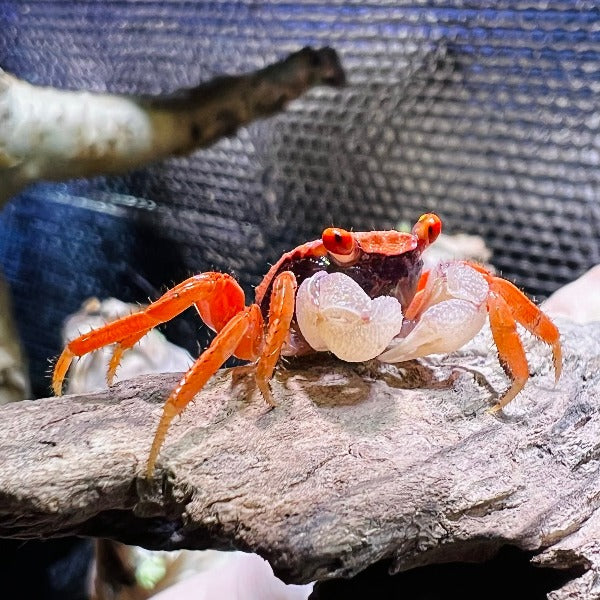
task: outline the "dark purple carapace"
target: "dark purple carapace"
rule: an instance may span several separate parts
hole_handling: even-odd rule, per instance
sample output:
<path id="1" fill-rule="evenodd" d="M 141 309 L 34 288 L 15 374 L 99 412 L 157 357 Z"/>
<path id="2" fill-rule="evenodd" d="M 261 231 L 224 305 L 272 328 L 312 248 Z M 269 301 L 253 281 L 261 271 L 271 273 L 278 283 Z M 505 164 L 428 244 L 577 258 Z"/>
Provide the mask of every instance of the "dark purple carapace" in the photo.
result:
<path id="1" fill-rule="evenodd" d="M 262 299 L 260 306 L 263 316 L 267 319 L 270 298 L 273 281 L 278 273 L 289 270 L 295 274 L 298 286 L 306 279 L 312 276 L 319 271 L 325 271 L 329 273 L 342 272 L 357 282 L 361 287 L 371 298 L 387 295 L 397 298 L 404 310 L 413 298 L 420 277 L 423 264 L 420 249 L 415 249 L 396 255 L 389 255 L 361 252 L 358 258 L 349 265 L 341 265 L 329 255 L 315 256 L 291 257 L 282 261 L 279 265 Z"/>

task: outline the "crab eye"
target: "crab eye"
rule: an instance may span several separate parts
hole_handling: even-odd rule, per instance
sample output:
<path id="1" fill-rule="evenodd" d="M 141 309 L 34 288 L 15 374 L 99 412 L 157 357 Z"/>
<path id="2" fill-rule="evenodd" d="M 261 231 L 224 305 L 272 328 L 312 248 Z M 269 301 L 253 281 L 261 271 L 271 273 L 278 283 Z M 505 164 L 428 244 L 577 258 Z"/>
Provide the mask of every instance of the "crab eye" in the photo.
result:
<path id="1" fill-rule="evenodd" d="M 352 233 L 340 228 L 328 228 L 323 231 L 322 238 L 323 244 L 328 251 L 333 254 L 346 256 L 352 254 L 354 247 L 354 239 Z"/>
<path id="2" fill-rule="evenodd" d="M 428 245 L 434 242 L 441 232 L 442 225 L 441 220 L 435 213 L 427 213 L 421 216 L 413 228 L 413 234 L 417 236 L 421 244 Z"/>

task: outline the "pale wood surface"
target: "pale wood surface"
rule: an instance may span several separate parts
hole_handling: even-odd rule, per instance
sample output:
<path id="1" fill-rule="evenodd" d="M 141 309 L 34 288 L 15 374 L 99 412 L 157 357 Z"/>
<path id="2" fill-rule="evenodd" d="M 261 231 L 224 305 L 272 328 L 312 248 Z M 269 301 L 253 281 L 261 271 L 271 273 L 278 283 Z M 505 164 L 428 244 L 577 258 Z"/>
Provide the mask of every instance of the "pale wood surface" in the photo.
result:
<path id="1" fill-rule="evenodd" d="M 564 375 L 555 387 L 549 349 L 533 340 L 526 339 L 532 377 L 525 390 L 499 417 L 486 412 L 508 384 L 492 350 L 490 333 L 485 331 L 460 353 L 394 367 L 376 363 L 349 365 L 321 356 L 295 361 L 280 369 L 271 387 L 279 406 L 271 411 L 256 394 L 249 397 L 246 378 L 232 386 L 231 371 L 220 372 L 172 428 L 160 456 L 153 482 L 143 479 L 145 462 L 163 401 L 179 377 L 175 375 L 145 377 L 119 384 L 106 392 L 7 405 L 0 410 L 0 537 L 29 538 L 75 534 L 110 537 L 155 548 L 235 548 L 258 552 L 270 561 L 277 575 L 292 583 L 353 574 L 384 558 L 392 558 L 397 570 L 452 560 L 485 560 L 506 543 L 534 552 L 539 563 L 563 569 L 582 564 L 588 572 L 551 596 L 557 598 L 598 598 L 600 519 L 600 323 L 583 326 L 560 323 L 564 342 Z"/>

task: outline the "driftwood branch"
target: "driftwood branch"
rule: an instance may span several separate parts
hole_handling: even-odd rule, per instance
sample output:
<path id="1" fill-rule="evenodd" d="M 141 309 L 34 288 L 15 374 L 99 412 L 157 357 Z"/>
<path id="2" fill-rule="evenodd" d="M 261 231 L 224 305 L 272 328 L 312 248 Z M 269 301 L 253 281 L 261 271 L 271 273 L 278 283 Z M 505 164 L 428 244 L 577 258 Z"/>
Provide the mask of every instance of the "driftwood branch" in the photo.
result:
<path id="1" fill-rule="evenodd" d="M 351 575 L 378 561 L 390 558 L 393 571 L 446 561 L 483 561 L 507 544 L 532 552 L 537 563 L 561 569 L 579 568 L 584 574 L 552 594 L 551 598 L 598 598 L 600 544 L 600 407 L 597 398 L 600 381 L 600 324 L 582 326 L 561 323 L 564 341 L 564 375 L 555 387 L 548 348 L 532 340 L 526 343 L 532 376 L 524 392 L 498 417 L 486 412 L 508 384 L 492 352 L 489 332 L 484 332 L 460 353 L 394 367 L 377 363 L 348 365 L 320 356 L 292 362 L 278 372 L 272 387 L 279 406 L 270 411 L 257 396 L 250 397 L 243 377 L 233 383 L 230 370 L 219 373 L 172 428 L 161 453 L 154 481 L 144 480 L 144 465 L 163 401 L 179 377 L 174 375 L 140 378 L 92 395 L 54 398 L 5 406 L 0 409 L 0 537 L 27 538 L 76 534 L 109 537 L 154 548 L 205 548 L 254 550 L 267 558 L 283 580 L 297 582 Z"/>
<path id="2" fill-rule="evenodd" d="M 31 85 L 0 70 L 0 209 L 14 195 L 31 183 L 41 180 L 59 180 L 103 174 L 121 173 L 169 156 L 185 154 L 209 145 L 222 137 L 233 135 L 238 128 L 254 120 L 280 112 L 286 105 L 316 85 L 342 86 L 345 78 L 336 52 L 330 48 L 314 49 L 307 47 L 278 62 L 250 74 L 235 76 L 221 76 L 188 90 L 183 90 L 170 97 L 145 98 L 62 90 Z"/>

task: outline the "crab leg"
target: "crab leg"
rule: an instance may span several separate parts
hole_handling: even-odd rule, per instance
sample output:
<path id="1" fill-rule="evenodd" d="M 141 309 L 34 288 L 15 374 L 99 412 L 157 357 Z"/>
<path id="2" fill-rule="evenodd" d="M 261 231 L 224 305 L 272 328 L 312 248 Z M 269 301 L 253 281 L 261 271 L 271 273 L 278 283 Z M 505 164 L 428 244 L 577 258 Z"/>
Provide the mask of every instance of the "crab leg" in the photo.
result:
<path id="1" fill-rule="evenodd" d="M 493 277 L 490 282 L 490 289 L 503 297 L 513 317 L 531 333 L 539 339 L 552 347 L 556 382 L 560 378 L 562 367 L 562 356 L 559 331 L 552 321 L 530 300 L 515 286 L 508 281 L 498 277 Z"/>
<path id="2" fill-rule="evenodd" d="M 115 374 L 125 351 L 133 347 L 149 330 L 147 329 L 132 335 L 117 343 L 115 347 L 109 363 L 106 379 L 109 386 L 112 385 Z"/>
<path id="3" fill-rule="evenodd" d="M 170 290 L 159 299 L 148 306 L 144 311 L 132 314 L 112 322 L 105 326 L 82 335 L 69 343 L 57 361 L 53 375 L 53 389 L 56 395 L 60 395 L 64 378 L 74 357 L 83 355 L 113 343 L 119 343 L 109 367 L 108 380 L 113 376 L 123 351 L 132 346 L 151 329 L 159 324 L 171 319 L 191 306 L 195 304 L 201 316 L 206 323 L 220 331 L 233 316 L 244 308 L 244 293 L 235 280 L 227 274 L 208 272 L 191 277 Z"/>
<path id="4" fill-rule="evenodd" d="M 289 271 L 284 271 L 277 276 L 274 282 L 270 300 L 269 317 L 264 346 L 256 368 L 256 382 L 266 402 L 272 406 L 275 406 L 268 383 L 272 375 L 283 345 L 288 337 L 291 321 L 294 314 L 296 283 L 296 279 L 293 273 Z"/>
<path id="5" fill-rule="evenodd" d="M 162 415 L 155 434 L 147 464 L 147 475 L 149 479 L 152 475 L 157 457 L 173 418 L 182 412 L 194 397 L 227 359 L 231 357 L 249 329 L 262 320 L 258 306 L 254 304 L 233 317 L 221 331 L 217 334 L 208 347 L 185 374 L 164 405 Z"/>
<path id="6" fill-rule="evenodd" d="M 522 390 L 529 376 L 528 364 L 523 346 L 518 334 L 516 321 L 512 314 L 512 310 L 503 297 L 492 292 L 488 299 L 488 306 L 490 326 L 495 344 L 497 348 L 500 362 L 506 373 L 512 381 L 511 387 L 501 398 L 499 402 L 490 409 L 491 412 L 497 412 L 505 406 Z"/>

